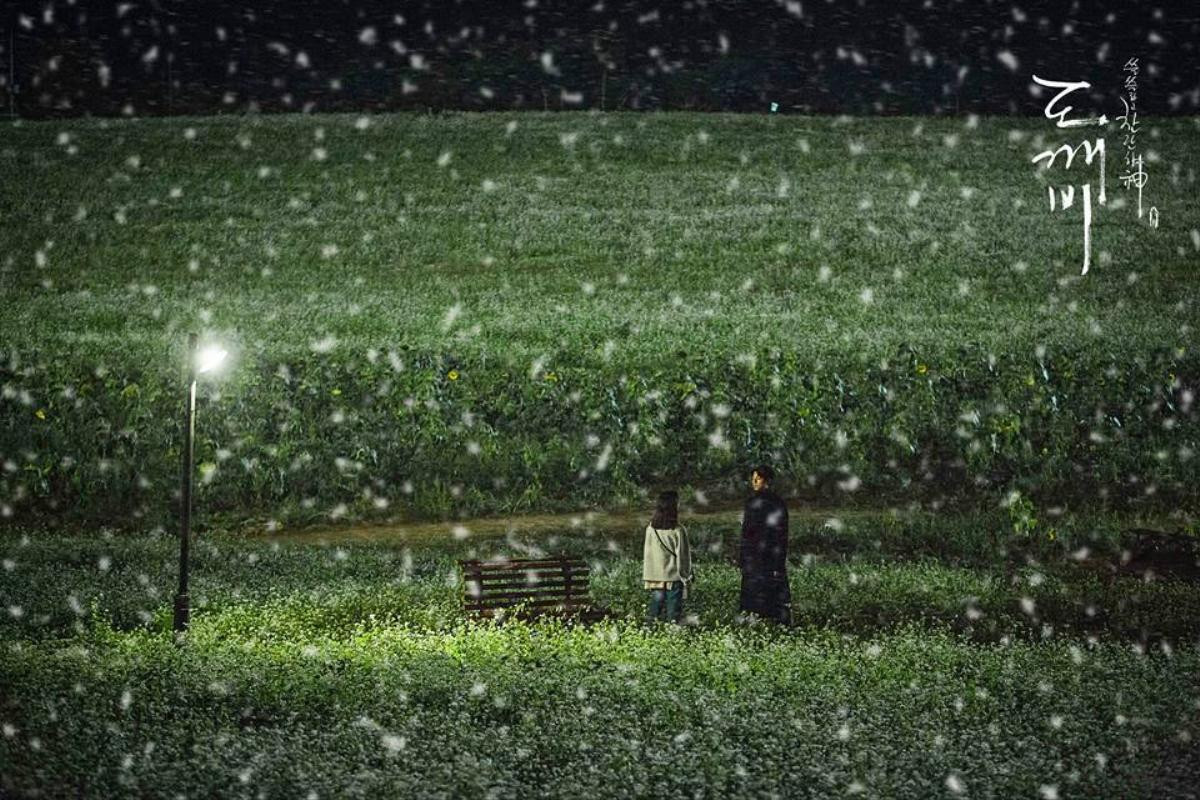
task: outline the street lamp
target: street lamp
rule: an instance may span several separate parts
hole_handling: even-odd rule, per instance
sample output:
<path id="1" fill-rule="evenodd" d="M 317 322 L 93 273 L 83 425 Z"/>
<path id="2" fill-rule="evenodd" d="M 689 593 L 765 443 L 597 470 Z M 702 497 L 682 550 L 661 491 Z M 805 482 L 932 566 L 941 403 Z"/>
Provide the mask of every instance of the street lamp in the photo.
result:
<path id="1" fill-rule="evenodd" d="M 210 346 L 197 353 L 197 334 L 190 333 L 188 339 L 188 395 L 185 407 L 185 445 L 183 451 L 181 490 L 181 520 L 179 590 L 175 598 L 173 628 L 177 634 L 186 631 L 189 625 L 190 605 L 188 590 L 189 547 L 191 518 L 191 501 L 193 477 L 194 443 L 194 424 L 197 375 L 214 370 L 221 364 L 227 354 L 225 350 L 215 346 Z"/>

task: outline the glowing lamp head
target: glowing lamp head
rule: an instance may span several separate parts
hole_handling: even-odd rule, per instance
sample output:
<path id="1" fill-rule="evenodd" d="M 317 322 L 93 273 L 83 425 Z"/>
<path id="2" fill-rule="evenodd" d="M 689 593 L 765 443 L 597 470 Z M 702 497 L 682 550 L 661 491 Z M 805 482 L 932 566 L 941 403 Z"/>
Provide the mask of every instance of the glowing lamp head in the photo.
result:
<path id="1" fill-rule="evenodd" d="M 226 357 L 227 353 L 224 349 L 217 346 L 208 346 L 199 352 L 197 358 L 197 373 L 203 373 L 212 371 L 219 367 Z"/>

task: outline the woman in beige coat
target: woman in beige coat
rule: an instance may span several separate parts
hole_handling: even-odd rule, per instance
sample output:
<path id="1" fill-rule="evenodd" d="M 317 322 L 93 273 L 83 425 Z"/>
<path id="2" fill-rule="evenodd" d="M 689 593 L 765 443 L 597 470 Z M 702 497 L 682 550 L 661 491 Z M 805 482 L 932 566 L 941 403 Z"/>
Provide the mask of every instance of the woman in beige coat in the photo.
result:
<path id="1" fill-rule="evenodd" d="M 678 523 L 677 491 L 666 491 L 659 495 L 655 513 L 645 532 L 643 574 L 644 588 L 650 591 L 647 621 L 654 621 L 665 615 L 666 621 L 679 622 L 682 612 L 683 601 L 687 595 L 686 586 L 693 578 L 689 544 L 686 532 Z"/>

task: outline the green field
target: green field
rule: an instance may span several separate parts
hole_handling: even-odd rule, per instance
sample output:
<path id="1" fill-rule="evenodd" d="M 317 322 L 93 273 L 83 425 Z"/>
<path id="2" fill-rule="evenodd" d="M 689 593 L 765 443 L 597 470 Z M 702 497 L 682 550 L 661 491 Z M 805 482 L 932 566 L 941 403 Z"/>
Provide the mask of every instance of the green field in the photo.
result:
<path id="1" fill-rule="evenodd" d="M 863 514 L 808 520 L 800 513 L 792 527 L 794 630 L 737 624 L 738 573 L 720 555 L 736 528 L 725 518 L 687 517 L 697 558 L 697 581 L 684 626 L 643 627 L 638 527 L 580 524 L 557 533 L 428 531 L 365 542 L 323 535 L 282 539 L 225 535 L 201 537 L 195 550 L 192 629 L 182 647 L 169 634 L 178 544 L 169 536 L 30 530 L 0 534 L 0 766 L 0 793 L 7 797 L 618 797 L 664 795 L 704 797 L 1188 797 L 1200 780 L 1200 665 L 1195 642 L 1200 599 L 1195 583 L 1111 576 L 1097 563 L 1118 559 L 1124 520 L 1102 516 L 1076 520 L 1053 541 L 1012 539 L 997 515 Z M 592 598 L 613 610 L 615 619 L 594 626 L 470 623 L 463 618 L 454 558 L 528 555 L 547 550 L 581 554 L 593 568 Z M 1008 553 L 979 546 L 994 537 Z"/>
<path id="2" fill-rule="evenodd" d="M 1045 186 L 1089 179 L 1085 167 L 1039 175 L 1030 158 L 1065 141 L 1047 120 L 1018 118 L 856 118 L 674 114 L 499 114 L 333 115 L 51 121 L 0 126 L 0 385 L 0 510 L 10 515 L 66 514 L 100 522 L 165 520 L 178 466 L 183 342 L 189 329 L 225 343 L 235 354 L 228 373 L 201 389 L 199 503 L 234 518 L 431 517 L 637 503 L 645 486 L 665 481 L 723 496 L 752 460 L 773 459 L 794 491 L 852 501 L 855 493 L 943 502 L 1020 491 L 1044 504 L 1196 505 L 1197 379 L 1197 118 L 1144 120 L 1148 203 L 1160 211 L 1159 228 L 1137 221 L 1135 196 L 1121 187 L 1119 138 L 1109 135 L 1108 206 L 1094 205 L 1092 269 L 1081 277 L 1083 230 L 1080 206 L 1050 214 Z"/>

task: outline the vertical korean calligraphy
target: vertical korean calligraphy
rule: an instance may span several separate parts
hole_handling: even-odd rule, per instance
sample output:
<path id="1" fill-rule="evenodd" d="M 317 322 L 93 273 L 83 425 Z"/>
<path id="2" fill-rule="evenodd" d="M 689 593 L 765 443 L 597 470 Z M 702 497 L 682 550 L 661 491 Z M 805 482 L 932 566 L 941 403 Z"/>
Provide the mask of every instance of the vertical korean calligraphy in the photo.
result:
<path id="1" fill-rule="evenodd" d="M 1090 83 L 1083 81 L 1073 82 L 1045 80 L 1033 74 L 1033 80 L 1041 86 L 1060 89 L 1044 107 L 1044 117 L 1055 120 L 1056 128 L 1070 128 L 1096 126 L 1103 128 L 1110 121 L 1102 113 L 1099 117 L 1067 118 L 1073 107 L 1069 105 L 1060 106 L 1060 102 L 1076 91 L 1090 88 Z M 1095 157 L 1099 154 L 1099 188 L 1098 201 L 1100 205 L 1106 204 L 1105 180 L 1105 139 L 1099 135 L 1092 141 L 1084 140 L 1074 147 L 1066 143 L 1056 149 L 1043 151 L 1032 159 L 1033 163 L 1044 162 L 1043 167 L 1051 169 L 1059 155 L 1065 155 L 1064 171 L 1069 171 L 1080 151 L 1084 151 L 1086 164 L 1091 165 Z M 1082 274 L 1087 274 L 1090 263 L 1092 208 L 1091 195 L 1091 181 L 1082 184 L 1082 196 L 1084 239 L 1084 248 Z M 1058 203 L 1064 211 L 1074 205 L 1076 187 L 1072 184 L 1058 191 Z M 1048 187 L 1050 208 L 1052 214 L 1056 209 L 1056 195 L 1054 186 Z"/>

